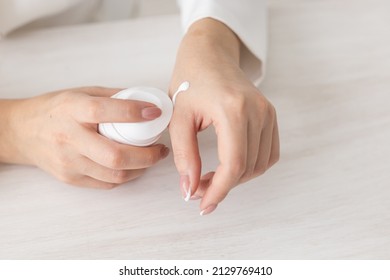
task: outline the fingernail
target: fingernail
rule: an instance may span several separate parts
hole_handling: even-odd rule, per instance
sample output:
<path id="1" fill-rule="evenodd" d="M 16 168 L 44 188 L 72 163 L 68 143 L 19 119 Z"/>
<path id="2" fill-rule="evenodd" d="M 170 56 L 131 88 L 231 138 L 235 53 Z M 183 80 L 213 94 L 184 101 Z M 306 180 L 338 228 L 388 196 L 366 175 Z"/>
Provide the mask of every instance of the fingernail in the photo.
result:
<path id="1" fill-rule="evenodd" d="M 169 154 L 170 150 L 168 147 L 163 147 L 160 151 L 161 157 L 162 159 L 166 158 Z"/>
<path id="2" fill-rule="evenodd" d="M 212 213 L 217 207 L 217 205 L 215 204 L 213 204 L 209 206 L 204 209 L 200 212 L 200 216 L 202 216 Z"/>
<path id="3" fill-rule="evenodd" d="M 201 199 L 201 197 L 196 195 L 194 195 L 190 197 L 190 200 L 197 200 Z"/>
<path id="4" fill-rule="evenodd" d="M 163 149 L 162 147 L 160 151 L 161 157 L 161 159 L 166 158 L 169 154 L 169 148 L 167 147 L 163 147 Z"/>
<path id="5" fill-rule="evenodd" d="M 184 200 L 187 202 L 190 200 L 191 195 L 191 191 L 189 177 L 190 176 L 186 175 L 180 177 L 180 186 L 182 190 Z"/>
<path id="6" fill-rule="evenodd" d="M 162 113 L 161 109 L 157 107 L 145 107 L 141 112 L 142 118 L 150 120 L 158 118 Z"/>

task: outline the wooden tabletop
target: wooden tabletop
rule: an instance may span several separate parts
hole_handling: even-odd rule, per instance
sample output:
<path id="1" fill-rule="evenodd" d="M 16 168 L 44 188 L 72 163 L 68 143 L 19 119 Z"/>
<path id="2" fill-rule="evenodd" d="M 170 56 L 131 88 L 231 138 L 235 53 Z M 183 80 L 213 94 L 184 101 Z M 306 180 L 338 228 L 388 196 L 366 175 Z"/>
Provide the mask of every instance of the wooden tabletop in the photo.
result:
<path id="1" fill-rule="evenodd" d="M 198 202 L 184 202 L 179 192 L 179 180 L 171 155 L 146 172 L 143 177 L 110 191 L 85 189 L 68 186 L 35 167 L 0 164 L 0 258 L 5 259 L 330 259 L 389 259 L 390 252 L 390 2 L 382 0 L 305 1 L 299 0 L 272 0 L 269 9 L 269 48 L 266 78 L 260 88 L 277 109 L 281 142 L 281 160 L 263 176 L 235 188 L 212 216 L 200 217 Z M 28 97 L 63 88 L 90 85 L 121 87 L 148 86 L 167 88 L 181 34 L 178 15 L 168 15 L 126 21 L 48 29 L 24 34 L 16 34 L 0 42 L 0 98 Z M 199 135 L 204 173 L 217 166 L 215 135 L 211 129 Z M 160 141 L 170 146 L 169 137 L 166 133 Z"/>

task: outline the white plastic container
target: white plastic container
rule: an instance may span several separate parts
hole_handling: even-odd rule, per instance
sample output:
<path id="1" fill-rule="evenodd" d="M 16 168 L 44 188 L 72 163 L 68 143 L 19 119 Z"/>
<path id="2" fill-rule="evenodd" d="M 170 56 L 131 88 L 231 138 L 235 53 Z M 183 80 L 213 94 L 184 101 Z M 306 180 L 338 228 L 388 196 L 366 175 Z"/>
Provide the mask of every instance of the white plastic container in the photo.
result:
<path id="1" fill-rule="evenodd" d="M 133 88 L 125 89 L 112 96 L 112 98 L 135 100 L 149 102 L 154 104 L 161 109 L 162 113 L 161 116 L 153 120 L 134 123 L 102 123 L 98 125 L 98 132 L 108 138 L 121 143 L 137 146 L 149 146 L 156 142 L 160 137 L 162 133 L 167 127 L 171 119 L 173 111 L 173 105 L 171 100 L 166 93 L 159 89 L 148 87 L 135 87 Z"/>

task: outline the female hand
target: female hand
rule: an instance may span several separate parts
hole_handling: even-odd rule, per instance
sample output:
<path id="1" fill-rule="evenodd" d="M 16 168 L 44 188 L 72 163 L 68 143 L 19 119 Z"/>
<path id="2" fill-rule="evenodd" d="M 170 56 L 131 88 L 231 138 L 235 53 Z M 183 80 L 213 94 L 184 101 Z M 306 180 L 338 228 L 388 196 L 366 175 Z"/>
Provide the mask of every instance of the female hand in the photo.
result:
<path id="1" fill-rule="evenodd" d="M 171 97 L 182 81 L 190 81 L 190 89 L 177 96 L 174 113 L 170 125 L 170 132 L 175 162 L 177 168 L 180 175 L 180 184 L 183 196 L 187 198 L 202 198 L 200 205 L 201 215 L 211 213 L 226 196 L 231 189 L 239 184 L 262 174 L 279 159 L 279 142 L 278 129 L 275 109 L 271 104 L 243 73 L 239 66 L 239 56 L 240 42 L 232 32 L 226 26 L 219 22 L 211 19 L 205 19 L 197 22 L 192 26 L 184 38 L 180 47 L 170 89 Z M 209 172 L 200 179 L 201 164 L 196 135 L 200 131 L 210 126 L 214 125 L 218 140 L 218 154 L 220 163 L 215 172 Z"/>
<path id="2" fill-rule="evenodd" d="M 153 104 L 145 102 L 114 99 L 108 98 L 120 90 L 97 87 L 86 87 L 55 92 L 28 99 L 10 102 L 8 118 L 8 136 L 1 135 L 3 143 L 7 143 L 7 151 L 0 146 L 0 161 L 35 165 L 52 174 L 59 179 L 67 183 L 80 186 L 100 188 L 111 188 L 140 176 L 144 170 L 168 155 L 169 149 L 161 144 L 145 147 L 137 147 L 117 143 L 97 133 L 97 124 L 105 122 L 140 122 L 154 119 L 161 115 L 161 110 Z"/>

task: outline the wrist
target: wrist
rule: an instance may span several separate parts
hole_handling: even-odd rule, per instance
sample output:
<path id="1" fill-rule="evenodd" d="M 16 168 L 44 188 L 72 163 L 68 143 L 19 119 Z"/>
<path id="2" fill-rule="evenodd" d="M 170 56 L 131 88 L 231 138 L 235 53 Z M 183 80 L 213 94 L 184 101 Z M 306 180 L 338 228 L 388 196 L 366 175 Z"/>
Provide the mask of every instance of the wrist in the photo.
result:
<path id="1" fill-rule="evenodd" d="M 17 147 L 18 140 L 18 136 L 17 130 L 19 129 L 20 123 L 18 115 L 20 111 L 19 107 L 23 100 L 0 100 L 0 125 L 1 129 L 0 134 L 0 162 L 11 163 L 26 163 Z"/>
<path id="2" fill-rule="evenodd" d="M 240 41 L 233 31 L 232 31 L 223 23 L 210 18 L 205 18 L 193 23 L 184 37 L 181 43 L 178 51 L 175 65 L 170 87 L 170 96 L 175 91 L 181 82 L 188 79 L 192 83 L 205 83 L 204 78 L 216 80 L 228 77 L 234 77 L 240 69 L 239 63 L 240 51 Z"/>
<path id="3" fill-rule="evenodd" d="M 239 64 L 240 48 L 240 40 L 232 30 L 227 26 L 223 23 L 217 20 L 210 18 L 205 18 L 197 21 L 192 24 L 189 29 L 184 38 L 183 42 L 189 41 L 201 47 L 203 52 L 214 54 L 216 59 L 221 58 L 229 58 L 233 62 Z"/>

